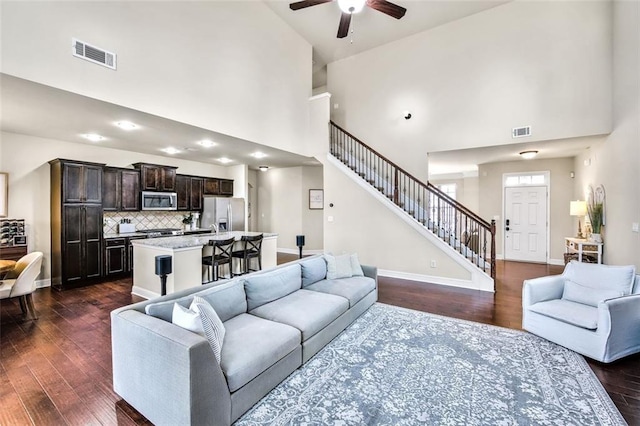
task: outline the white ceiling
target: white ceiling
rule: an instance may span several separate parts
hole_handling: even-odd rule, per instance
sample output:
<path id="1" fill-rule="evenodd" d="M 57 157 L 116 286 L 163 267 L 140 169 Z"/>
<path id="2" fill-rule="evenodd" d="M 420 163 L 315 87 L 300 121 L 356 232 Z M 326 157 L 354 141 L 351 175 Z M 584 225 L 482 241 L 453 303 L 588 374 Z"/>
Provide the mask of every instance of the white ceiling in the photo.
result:
<path id="1" fill-rule="evenodd" d="M 336 37 L 341 12 L 336 1 L 293 11 L 288 7 L 293 1 L 275 1 L 265 0 L 265 4 L 313 46 L 314 58 L 314 72 L 321 70 L 326 64 L 438 26 L 506 3 L 512 0 L 495 0 L 491 1 L 479 0 L 466 1 L 462 0 L 435 1 L 429 0 L 390 0 L 394 3 L 407 9 L 405 16 L 399 20 L 367 7 L 352 17 L 349 36 L 342 39 Z"/>
<path id="2" fill-rule="evenodd" d="M 36 83 L 0 73 L 0 98 L 2 102 L 2 113 L 0 117 L 0 128 L 4 131 L 103 147 L 229 166 L 247 164 L 254 170 L 260 165 L 272 167 L 288 167 L 304 165 L 321 165 L 315 159 L 298 155 L 189 125 Z M 140 126 L 135 130 L 125 131 L 114 125 L 116 121 L 130 121 Z M 97 133 L 107 138 L 99 142 L 92 142 L 79 136 L 87 133 Z M 211 148 L 205 148 L 195 143 L 207 138 L 217 144 Z M 170 155 L 160 150 L 169 147 L 180 149 L 181 153 Z M 257 159 L 249 155 L 258 151 L 267 154 L 265 158 Z M 224 165 L 218 161 L 223 156 L 235 161 Z"/>
<path id="3" fill-rule="evenodd" d="M 477 175 L 479 165 L 498 162 L 519 161 L 529 161 L 522 158 L 519 153 L 523 151 L 534 150 L 538 151 L 535 160 L 558 158 L 575 157 L 602 140 L 603 136 L 592 136 L 550 141 L 528 142 L 497 146 L 429 153 L 429 176 L 444 175 L 449 178 L 456 174 L 462 176 L 470 176 Z"/>

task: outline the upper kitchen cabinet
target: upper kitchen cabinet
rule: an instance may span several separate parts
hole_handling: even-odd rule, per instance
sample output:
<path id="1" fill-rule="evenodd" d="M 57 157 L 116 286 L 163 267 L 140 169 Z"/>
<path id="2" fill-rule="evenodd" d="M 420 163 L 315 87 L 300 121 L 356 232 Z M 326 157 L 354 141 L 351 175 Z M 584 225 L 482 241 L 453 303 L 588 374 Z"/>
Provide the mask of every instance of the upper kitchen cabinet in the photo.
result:
<path id="1" fill-rule="evenodd" d="M 177 210 L 202 210 L 203 186 L 203 182 L 205 178 L 193 176 L 181 175 L 177 174 L 176 177 Z"/>
<path id="2" fill-rule="evenodd" d="M 62 203 L 94 203 L 98 204 L 102 203 L 102 176 L 103 164 L 98 164 L 57 159 L 50 162 L 53 168 L 60 170 L 61 188 Z"/>
<path id="3" fill-rule="evenodd" d="M 204 178 L 203 183 L 203 194 L 206 195 L 231 196 L 233 196 L 233 180 L 214 178 Z"/>
<path id="4" fill-rule="evenodd" d="M 140 172 L 136 170 L 112 167 L 105 167 L 103 173 L 103 211 L 140 211 Z"/>
<path id="5" fill-rule="evenodd" d="M 233 180 L 221 179 L 220 182 L 220 195 L 227 196 L 233 196 L 234 191 L 233 188 Z"/>
<path id="6" fill-rule="evenodd" d="M 204 195 L 219 195 L 220 191 L 220 179 L 214 178 L 204 178 L 204 186 L 203 191 Z"/>
<path id="7" fill-rule="evenodd" d="M 176 192 L 176 167 L 143 163 L 136 163 L 132 165 L 140 171 L 141 185 L 141 190 L 146 191 L 165 191 Z"/>

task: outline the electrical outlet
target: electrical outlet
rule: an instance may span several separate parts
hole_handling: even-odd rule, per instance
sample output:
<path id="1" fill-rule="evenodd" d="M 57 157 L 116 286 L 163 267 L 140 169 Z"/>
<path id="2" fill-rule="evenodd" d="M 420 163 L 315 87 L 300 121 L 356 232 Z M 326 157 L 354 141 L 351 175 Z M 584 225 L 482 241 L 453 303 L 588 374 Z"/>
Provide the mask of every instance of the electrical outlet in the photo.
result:
<path id="1" fill-rule="evenodd" d="M 436 268 L 437 266 L 437 261 L 433 259 L 432 259 L 430 263 L 430 267 L 432 268 Z"/>
<path id="2" fill-rule="evenodd" d="M 328 222 L 332 222 L 334 221 L 334 217 L 332 216 L 328 216 L 327 218 Z"/>

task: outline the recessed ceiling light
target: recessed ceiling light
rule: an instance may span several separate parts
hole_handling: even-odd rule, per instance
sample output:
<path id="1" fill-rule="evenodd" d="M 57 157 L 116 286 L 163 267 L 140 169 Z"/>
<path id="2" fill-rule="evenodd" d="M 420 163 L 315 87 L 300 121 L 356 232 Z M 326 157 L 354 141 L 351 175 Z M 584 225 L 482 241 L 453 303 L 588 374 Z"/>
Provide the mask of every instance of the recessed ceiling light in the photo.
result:
<path id="1" fill-rule="evenodd" d="M 119 121 L 114 124 L 124 130 L 133 130 L 139 127 L 139 126 L 134 123 L 127 121 Z"/>
<path id="2" fill-rule="evenodd" d="M 218 161 L 224 164 L 226 164 L 231 162 L 234 160 L 224 157 L 222 157 L 218 159 Z"/>
<path id="3" fill-rule="evenodd" d="M 197 144 L 201 145 L 201 146 L 209 148 L 214 146 L 217 145 L 216 143 L 210 140 L 205 139 L 205 140 L 198 141 Z"/>
<path id="4" fill-rule="evenodd" d="M 262 165 L 263 166 L 259 166 L 258 169 L 263 172 L 266 172 L 269 168 L 268 166 Z"/>
<path id="5" fill-rule="evenodd" d="M 267 157 L 267 154 L 266 154 L 262 152 L 258 151 L 251 154 L 252 157 L 259 159 Z"/>
<path id="6" fill-rule="evenodd" d="M 528 151 L 524 151 L 519 153 L 520 156 L 524 159 L 533 159 L 538 153 L 538 151 L 536 150 L 530 150 Z"/>
<path id="7" fill-rule="evenodd" d="M 93 133 L 89 133 L 87 134 L 82 134 L 81 137 L 82 137 L 89 140 L 93 142 L 97 142 L 101 141 L 105 139 L 106 138 L 98 134 Z"/>
<path id="8" fill-rule="evenodd" d="M 171 147 L 167 147 L 167 148 L 162 149 L 162 151 L 168 154 L 176 154 L 181 152 L 181 151 L 175 148 Z"/>

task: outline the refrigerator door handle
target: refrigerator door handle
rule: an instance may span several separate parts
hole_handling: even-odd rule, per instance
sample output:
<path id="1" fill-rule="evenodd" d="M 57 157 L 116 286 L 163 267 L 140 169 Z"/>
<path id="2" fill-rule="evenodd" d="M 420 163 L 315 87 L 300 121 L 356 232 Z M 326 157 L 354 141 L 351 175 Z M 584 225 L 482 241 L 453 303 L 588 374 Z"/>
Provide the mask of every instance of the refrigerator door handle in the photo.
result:
<path id="1" fill-rule="evenodd" d="M 232 208 L 230 202 L 227 206 L 228 227 L 228 229 L 229 232 L 233 231 L 233 221 Z"/>

